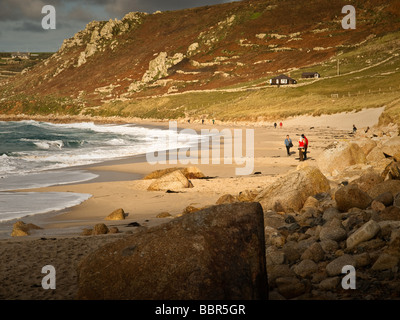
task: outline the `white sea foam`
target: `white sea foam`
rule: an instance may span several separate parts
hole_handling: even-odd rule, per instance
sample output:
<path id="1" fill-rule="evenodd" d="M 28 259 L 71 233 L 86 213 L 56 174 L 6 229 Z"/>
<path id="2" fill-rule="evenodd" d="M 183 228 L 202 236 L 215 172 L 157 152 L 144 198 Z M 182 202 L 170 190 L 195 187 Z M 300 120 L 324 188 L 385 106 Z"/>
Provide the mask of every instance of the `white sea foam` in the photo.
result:
<path id="1" fill-rule="evenodd" d="M 75 206 L 85 201 L 91 197 L 91 195 L 87 194 L 51 192 L 44 193 L 40 192 L 0 192 L 0 222 L 16 219 L 31 215 L 45 213 L 62 210 L 71 207 Z"/>

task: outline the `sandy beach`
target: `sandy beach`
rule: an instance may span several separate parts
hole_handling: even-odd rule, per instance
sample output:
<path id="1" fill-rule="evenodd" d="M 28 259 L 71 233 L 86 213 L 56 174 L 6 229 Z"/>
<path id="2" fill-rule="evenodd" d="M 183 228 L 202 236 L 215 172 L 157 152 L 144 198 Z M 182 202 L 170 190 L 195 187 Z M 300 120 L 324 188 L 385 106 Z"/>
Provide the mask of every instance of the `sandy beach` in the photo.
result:
<path id="1" fill-rule="evenodd" d="M 49 213 L 22 218 L 25 223 L 34 223 L 43 229 L 33 231 L 28 237 L 10 237 L 14 220 L 0 224 L 0 252 L 2 257 L 0 267 L 1 286 L 0 291 L 0 299 L 73 299 L 77 286 L 76 267 L 82 257 L 98 247 L 110 241 L 136 231 L 139 227 L 133 227 L 132 223 L 136 222 L 142 227 L 149 227 L 170 221 L 188 206 L 199 208 L 215 204 L 218 198 L 225 194 L 235 195 L 244 190 L 262 189 L 281 175 L 298 166 L 297 141 L 302 133 L 306 134 L 309 140 L 309 165 L 315 164 L 318 156 L 324 148 L 335 140 L 352 139 L 351 128 L 338 117 L 331 116 L 331 122 L 315 121 L 311 128 L 311 123 L 302 118 L 294 119 L 284 123 L 282 128 L 274 128 L 273 124 L 253 125 L 233 125 L 190 123 L 178 123 L 179 129 L 190 128 L 199 132 L 203 129 L 248 129 L 254 130 L 254 167 L 253 174 L 242 176 L 235 175 L 235 169 L 241 166 L 236 164 L 225 164 L 222 156 L 220 164 L 160 164 L 152 165 L 147 162 L 145 155 L 141 155 L 78 168 L 97 174 L 99 178 L 83 183 L 48 187 L 28 190 L 32 192 L 61 192 L 90 193 L 92 197 L 78 206 L 58 212 Z M 207 178 L 191 180 L 193 188 L 183 189 L 176 193 L 167 193 L 163 191 L 147 191 L 152 180 L 141 180 L 144 176 L 158 169 L 193 166 L 201 170 Z M 380 110 L 368 110 L 362 114 L 348 114 L 344 115 L 350 123 L 355 123 L 359 129 L 377 124 Z M 43 290 L 41 286 L 42 275 L 41 268 L 46 265 L 53 265 L 57 270 L 57 290 Z M 98 223 L 117 227 L 121 233 L 95 236 L 81 236 L 83 228 L 91 228 Z M 104 221 L 107 215 L 119 208 L 123 209 L 127 215 L 126 219 L 121 221 Z M 287 156 L 284 141 L 287 134 L 292 138 L 294 145 L 291 156 Z M 165 218 L 156 218 L 161 212 L 167 212 L 172 216 Z M 142 122 L 148 125 L 162 126 L 166 127 L 166 123 L 158 123 Z"/>

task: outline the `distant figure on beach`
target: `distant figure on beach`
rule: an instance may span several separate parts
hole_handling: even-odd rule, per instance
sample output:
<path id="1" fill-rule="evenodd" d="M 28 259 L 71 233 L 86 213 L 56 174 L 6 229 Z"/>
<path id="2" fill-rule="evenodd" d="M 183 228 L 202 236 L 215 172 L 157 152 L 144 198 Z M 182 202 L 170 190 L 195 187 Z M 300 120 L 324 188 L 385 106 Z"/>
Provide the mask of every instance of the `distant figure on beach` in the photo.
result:
<path id="1" fill-rule="evenodd" d="M 212 120 L 213 124 L 215 124 L 215 120 L 214 119 Z"/>
<path id="2" fill-rule="evenodd" d="M 302 135 L 300 138 L 298 143 L 299 143 L 298 147 L 299 153 L 299 159 L 300 161 L 304 161 L 304 152 L 305 144 L 305 140 Z"/>
<path id="3" fill-rule="evenodd" d="M 276 121 L 274 124 L 274 128 L 276 129 L 277 125 Z"/>
<path id="4" fill-rule="evenodd" d="M 190 125 L 190 119 L 189 119 L 187 121 Z"/>
<path id="5" fill-rule="evenodd" d="M 284 141 L 286 148 L 288 157 L 289 156 L 291 155 L 290 152 L 290 148 L 294 146 L 293 145 L 292 141 L 289 136 L 290 135 L 287 135 L 285 141 Z"/>
<path id="6" fill-rule="evenodd" d="M 304 160 L 308 159 L 307 158 L 308 141 L 307 137 L 303 134 L 302 133 L 302 137 L 304 140 Z"/>
<path id="7" fill-rule="evenodd" d="M 353 134 L 355 134 L 357 130 L 356 126 L 353 124 Z"/>
<path id="8" fill-rule="evenodd" d="M 369 130 L 370 129 L 369 126 L 368 126 L 365 131 L 366 134 Z"/>
<path id="9" fill-rule="evenodd" d="M 202 124 L 204 124 L 204 119 L 202 119 Z"/>
<path id="10" fill-rule="evenodd" d="M 280 124 L 279 124 L 281 129 L 282 129 L 283 123 L 281 121 Z"/>

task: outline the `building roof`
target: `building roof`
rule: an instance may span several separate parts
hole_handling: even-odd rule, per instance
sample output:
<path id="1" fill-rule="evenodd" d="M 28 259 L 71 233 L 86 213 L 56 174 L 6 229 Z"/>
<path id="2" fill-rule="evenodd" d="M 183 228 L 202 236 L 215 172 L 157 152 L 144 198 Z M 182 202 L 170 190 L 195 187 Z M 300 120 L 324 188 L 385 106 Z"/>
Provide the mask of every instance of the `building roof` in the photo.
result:
<path id="1" fill-rule="evenodd" d="M 290 77 L 283 74 L 280 75 L 272 78 L 273 79 L 287 79 L 294 80 L 296 79 L 290 78 Z"/>

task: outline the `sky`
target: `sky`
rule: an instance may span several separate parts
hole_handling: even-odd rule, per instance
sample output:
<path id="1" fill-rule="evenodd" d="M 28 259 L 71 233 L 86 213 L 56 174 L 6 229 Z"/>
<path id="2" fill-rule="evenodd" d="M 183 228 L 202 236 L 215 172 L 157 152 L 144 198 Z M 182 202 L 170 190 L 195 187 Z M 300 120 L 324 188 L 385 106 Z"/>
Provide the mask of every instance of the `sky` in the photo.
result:
<path id="1" fill-rule="evenodd" d="M 135 11 L 151 13 L 158 11 L 176 10 L 230 2 L 235 0 L 0 0 L 0 52 L 55 52 L 60 48 L 64 39 L 72 37 L 76 33 L 84 28 L 90 21 L 97 20 L 121 19 L 125 14 Z M 42 14 L 42 8 L 47 5 L 53 6 L 55 10 L 55 29 L 44 29 L 42 26 L 42 20 L 47 24 L 49 23 L 48 14 L 51 12 L 46 10 Z"/>

